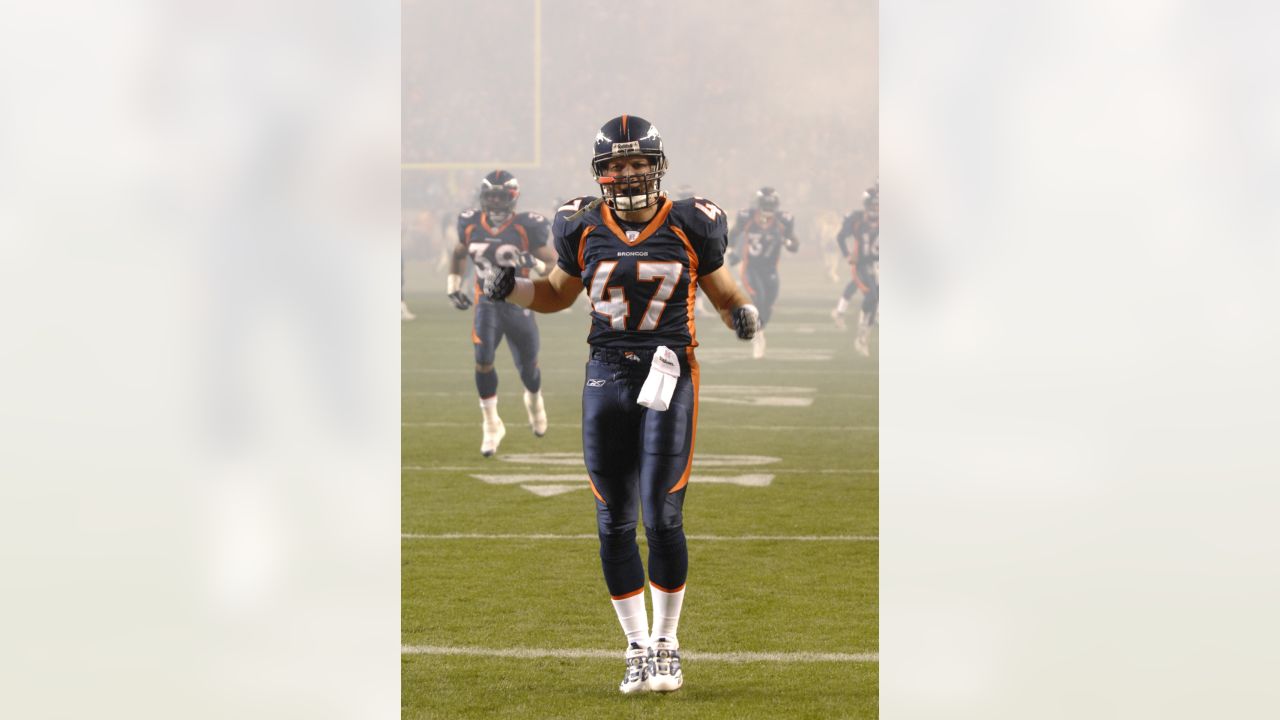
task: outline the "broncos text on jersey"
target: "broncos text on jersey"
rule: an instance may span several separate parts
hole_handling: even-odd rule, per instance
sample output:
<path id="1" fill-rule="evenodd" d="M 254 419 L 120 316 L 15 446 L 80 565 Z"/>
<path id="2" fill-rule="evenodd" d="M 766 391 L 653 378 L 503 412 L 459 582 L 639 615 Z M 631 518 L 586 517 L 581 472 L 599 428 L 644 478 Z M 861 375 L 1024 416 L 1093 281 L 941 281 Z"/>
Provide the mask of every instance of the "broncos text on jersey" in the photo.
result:
<path id="1" fill-rule="evenodd" d="M 724 211 L 710 200 L 699 198 L 673 200 L 664 197 L 654 218 L 643 225 L 621 221 L 607 205 L 602 205 L 570 221 L 569 217 L 594 198 L 584 197 L 570 201 L 558 209 L 552 230 L 560 269 L 581 279 L 592 304 L 592 327 L 587 341 L 593 346 L 632 349 L 652 349 L 662 344 L 673 349 L 697 346 L 694 313 L 697 279 L 723 266 L 728 223 Z"/>
<path id="2" fill-rule="evenodd" d="M 483 293 L 483 283 L 494 271 L 495 266 L 516 266 L 519 255 L 530 252 L 547 244 L 549 231 L 549 224 L 546 218 L 534 212 L 513 213 L 503 224 L 495 227 L 489 224 L 484 213 L 474 208 L 462 211 L 458 216 L 457 229 L 459 242 L 465 246 L 476 267 L 476 293 L 482 302 L 489 302 Z M 528 269 L 522 269 L 517 272 L 520 277 L 527 277 Z"/>

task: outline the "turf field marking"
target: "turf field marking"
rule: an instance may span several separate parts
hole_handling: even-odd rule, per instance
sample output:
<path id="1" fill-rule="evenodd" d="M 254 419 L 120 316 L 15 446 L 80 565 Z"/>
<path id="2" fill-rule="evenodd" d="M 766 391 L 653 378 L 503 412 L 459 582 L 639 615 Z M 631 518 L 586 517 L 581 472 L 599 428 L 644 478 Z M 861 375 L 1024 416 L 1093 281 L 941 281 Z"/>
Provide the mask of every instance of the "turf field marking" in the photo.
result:
<path id="1" fill-rule="evenodd" d="M 705 423 L 700 422 L 698 426 L 699 430 L 753 430 L 776 431 L 794 431 L 813 432 L 817 431 L 838 432 L 878 431 L 880 427 L 873 425 L 852 426 L 846 425 L 751 425 Z M 461 422 L 402 421 L 402 427 L 462 427 L 471 428 L 476 424 L 471 421 Z M 577 422 L 556 422 L 551 427 L 565 427 L 580 428 L 581 424 Z"/>
<path id="2" fill-rule="evenodd" d="M 794 469 L 780 469 L 776 468 L 771 470 L 772 473 L 784 473 L 820 475 L 839 475 L 878 474 L 878 468 L 804 469 L 800 468 Z M 408 465 L 402 466 L 402 472 L 461 472 L 466 473 L 479 472 L 492 469 L 492 463 L 480 466 L 430 466 Z M 699 464 L 695 461 L 695 467 Z"/>
<path id="3" fill-rule="evenodd" d="M 598 649 L 518 648 L 490 648 L 443 646 L 402 646 L 402 655 L 415 655 L 475 656 L 526 659 L 549 658 L 590 659 L 618 659 L 620 652 Z M 726 662 L 735 663 L 758 662 L 801 663 L 811 662 L 878 663 L 878 653 L 835 653 L 801 652 L 785 653 L 733 652 L 721 653 L 692 651 L 682 648 L 681 653 L 683 661 Z"/>
<path id="4" fill-rule="evenodd" d="M 695 456 L 695 465 L 700 468 L 747 466 L 763 465 L 780 462 L 781 458 L 769 456 L 750 455 L 699 454 Z M 498 459 L 509 463 L 581 466 L 583 462 L 582 452 L 547 452 L 549 453 L 497 455 Z"/>
<path id="5" fill-rule="evenodd" d="M 541 533 L 523 534 L 501 533 L 494 534 L 476 533 L 441 533 L 437 534 L 403 533 L 401 539 L 422 540 L 599 540 L 596 534 L 559 534 Z M 715 542 L 726 541 L 831 542 L 878 542 L 878 536 L 847 535 L 795 535 L 791 536 L 769 535 L 746 535 L 734 536 L 690 534 L 685 537 L 690 540 Z"/>
<path id="6" fill-rule="evenodd" d="M 520 488 L 542 497 L 550 497 L 577 490 L 587 490 L 589 477 L 585 474 L 532 475 L 528 474 L 500 475 L 474 474 L 470 476 L 489 484 L 520 484 Z M 771 474 L 749 474 L 734 476 L 720 476 L 690 475 L 689 482 L 697 484 L 729 484 L 748 487 L 767 487 L 775 477 Z"/>

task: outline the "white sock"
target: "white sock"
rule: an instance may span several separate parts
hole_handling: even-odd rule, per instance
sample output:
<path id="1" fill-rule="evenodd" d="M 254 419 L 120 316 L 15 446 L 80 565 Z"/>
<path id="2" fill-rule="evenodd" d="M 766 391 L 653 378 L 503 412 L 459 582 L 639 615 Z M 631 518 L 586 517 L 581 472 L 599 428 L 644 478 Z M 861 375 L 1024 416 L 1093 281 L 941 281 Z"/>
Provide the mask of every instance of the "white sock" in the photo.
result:
<path id="1" fill-rule="evenodd" d="M 650 590 L 652 594 L 653 612 L 653 628 L 651 636 L 655 642 L 659 637 L 676 641 L 678 624 L 685 592 L 684 584 L 675 592 L 667 592 L 658 588 L 651 583 Z"/>
<path id="2" fill-rule="evenodd" d="M 500 421 L 497 409 L 498 396 L 494 395 L 493 397 L 480 399 L 479 403 L 486 423 L 491 426 L 496 426 Z"/>
<path id="3" fill-rule="evenodd" d="M 849 306 L 849 301 L 845 297 L 841 296 L 838 301 L 835 311 L 838 314 L 844 314 Z"/>
<path id="4" fill-rule="evenodd" d="M 643 587 L 633 595 L 620 599 L 612 599 L 614 608 L 627 639 L 628 643 L 634 642 L 645 647 L 649 646 L 648 622 Z"/>

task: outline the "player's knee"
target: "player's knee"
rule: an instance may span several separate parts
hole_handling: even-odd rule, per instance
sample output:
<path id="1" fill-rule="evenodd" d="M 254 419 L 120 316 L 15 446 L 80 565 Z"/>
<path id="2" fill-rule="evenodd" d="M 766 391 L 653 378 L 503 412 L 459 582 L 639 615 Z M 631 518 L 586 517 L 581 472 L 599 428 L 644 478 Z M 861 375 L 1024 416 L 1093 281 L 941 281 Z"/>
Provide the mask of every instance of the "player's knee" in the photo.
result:
<path id="1" fill-rule="evenodd" d="M 603 528 L 599 531 L 600 547 L 600 558 L 607 563 L 620 563 L 628 560 L 639 551 L 636 542 L 635 527 L 624 530 L 607 530 Z"/>
<path id="2" fill-rule="evenodd" d="M 494 367 L 492 363 L 485 364 L 477 363 L 475 367 L 477 373 L 488 373 L 493 371 Z"/>
<path id="3" fill-rule="evenodd" d="M 686 543 L 685 534 L 682 524 L 665 524 L 652 527 L 646 524 L 645 529 L 646 538 L 650 548 L 660 550 L 680 547 Z"/>

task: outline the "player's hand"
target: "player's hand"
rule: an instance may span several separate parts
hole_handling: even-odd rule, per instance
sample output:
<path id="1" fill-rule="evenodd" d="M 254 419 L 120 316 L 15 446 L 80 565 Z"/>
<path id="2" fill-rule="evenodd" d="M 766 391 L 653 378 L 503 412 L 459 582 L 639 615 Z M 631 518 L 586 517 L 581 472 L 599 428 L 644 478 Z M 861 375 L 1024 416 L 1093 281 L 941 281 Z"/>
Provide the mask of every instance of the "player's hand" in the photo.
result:
<path id="1" fill-rule="evenodd" d="M 844 257 L 845 261 L 851 266 L 856 267 L 857 263 L 857 259 L 855 255 L 851 254 Z"/>
<path id="2" fill-rule="evenodd" d="M 485 296 L 494 301 L 503 301 L 515 288 L 515 269 L 511 267 L 499 266 L 494 268 L 494 272 L 485 280 L 484 287 Z"/>
<path id="3" fill-rule="evenodd" d="M 538 258 L 531 253 L 527 252 L 521 252 L 516 257 L 514 267 L 521 269 L 530 268 L 535 268 L 539 263 Z"/>
<path id="4" fill-rule="evenodd" d="M 759 326 L 759 316 L 758 311 L 754 305 L 749 304 L 735 308 L 732 312 L 732 318 L 735 331 L 740 340 L 751 340 L 755 335 Z"/>
<path id="5" fill-rule="evenodd" d="M 470 308 L 473 303 L 471 298 L 461 290 L 447 294 L 448 298 L 457 310 L 466 310 Z"/>

